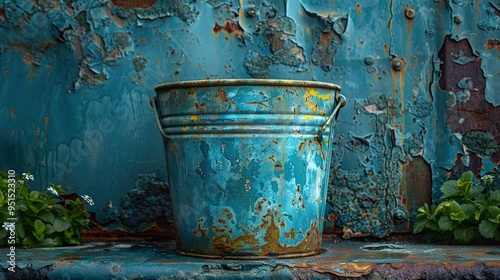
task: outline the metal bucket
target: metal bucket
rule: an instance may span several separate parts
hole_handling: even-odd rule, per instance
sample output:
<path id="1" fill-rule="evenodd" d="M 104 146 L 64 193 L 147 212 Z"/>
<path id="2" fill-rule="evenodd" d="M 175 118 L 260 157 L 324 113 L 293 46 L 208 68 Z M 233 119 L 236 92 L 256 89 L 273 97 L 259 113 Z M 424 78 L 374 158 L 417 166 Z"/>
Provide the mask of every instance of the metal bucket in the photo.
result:
<path id="1" fill-rule="evenodd" d="M 339 94 L 340 87 L 334 84 L 304 81 L 278 80 L 206 80 L 171 83 L 159 85 L 155 89 L 157 96 L 151 99 L 160 131 L 163 136 L 175 223 L 178 229 L 177 252 L 187 255 L 214 258 L 222 257 L 229 258 L 297 257 L 318 254 L 321 250 L 322 233 L 331 153 L 333 128 L 338 111 L 345 103 L 345 97 Z"/>

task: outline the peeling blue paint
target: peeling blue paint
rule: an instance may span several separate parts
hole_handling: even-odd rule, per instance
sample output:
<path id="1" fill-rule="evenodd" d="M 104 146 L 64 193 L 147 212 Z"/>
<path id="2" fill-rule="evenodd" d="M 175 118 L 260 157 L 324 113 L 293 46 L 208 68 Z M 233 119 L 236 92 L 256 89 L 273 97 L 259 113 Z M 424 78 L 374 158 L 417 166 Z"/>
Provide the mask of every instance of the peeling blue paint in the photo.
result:
<path id="1" fill-rule="evenodd" d="M 500 13 L 500 8 L 497 6 L 492 2 L 490 2 L 491 7 L 486 8 L 486 16 L 481 20 L 477 23 L 478 28 L 487 32 L 493 32 L 497 30 L 500 30 L 500 16 L 497 14 Z"/>
<path id="2" fill-rule="evenodd" d="M 326 227 L 345 232 L 346 237 L 361 235 L 385 236 L 395 229 L 409 230 L 409 222 L 397 223 L 399 210 L 409 209 L 413 189 L 402 179 L 414 171 L 405 169 L 416 156 L 431 168 L 433 200 L 438 201 L 439 184 L 463 168 L 475 169 L 478 175 L 499 171 L 500 155 L 498 149 L 479 141 L 500 142 L 498 118 L 500 98 L 496 91 L 499 85 L 497 33 L 500 21 L 498 5 L 491 1 L 334 1 L 257 1 L 213 0 L 205 1 L 159 0 L 140 7 L 122 7 L 111 1 L 1 1 L 0 6 L 0 130 L 0 168 L 32 172 L 40 189 L 52 182 L 92 195 L 99 210 L 125 193 L 124 186 L 134 185 L 137 174 L 156 173 L 163 180 L 167 180 L 160 136 L 156 134 L 149 102 L 154 86 L 160 83 L 198 79 L 233 78 L 281 78 L 332 82 L 342 86 L 349 101 L 338 119 L 338 136 L 335 140 Z"/>
<path id="3" fill-rule="evenodd" d="M 120 210 L 114 209 L 112 202 L 109 202 L 103 209 L 105 220 L 105 224 L 121 221 L 125 225 L 132 228 L 142 225 L 154 222 L 161 219 L 173 224 L 173 218 L 170 194 L 170 189 L 168 185 L 157 178 L 155 174 L 139 174 L 135 187 L 131 190 L 125 193 L 120 197 L 119 202 Z"/>
<path id="4" fill-rule="evenodd" d="M 153 20 L 158 18 L 175 16 L 186 22 L 190 24 L 194 23 L 199 13 L 195 5 L 189 5 L 185 3 L 181 0 L 158 0 L 152 7 L 145 9 L 138 9 L 136 10 L 138 18 L 142 19 L 146 19 Z"/>

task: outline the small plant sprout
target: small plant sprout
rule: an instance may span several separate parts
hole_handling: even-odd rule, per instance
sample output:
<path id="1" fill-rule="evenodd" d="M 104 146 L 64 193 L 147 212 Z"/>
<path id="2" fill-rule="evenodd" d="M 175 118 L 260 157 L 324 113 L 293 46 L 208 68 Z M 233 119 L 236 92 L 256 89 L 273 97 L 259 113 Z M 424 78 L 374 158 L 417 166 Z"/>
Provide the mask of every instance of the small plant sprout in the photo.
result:
<path id="1" fill-rule="evenodd" d="M 500 190 L 492 190 L 491 187 L 494 181 L 494 176 L 488 175 L 483 176 L 478 183 L 474 183 L 474 176 L 471 171 L 467 171 L 457 180 L 448 180 L 441 185 L 442 201 L 438 204 L 428 205 L 426 204 L 418 209 L 418 214 L 413 227 L 413 233 L 423 233 L 423 239 L 429 241 L 439 241 L 466 244 L 487 239 L 494 239 L 500 242 Z"/>
<path id="2" fill-rule="evenodd" d="M 63 246 L 70 245 L 83 245 L 82 229 L 88 228 L 90 214 L 85 210 L 85 201 L 74 195 L 63 195 L 65 193 L 61 186 L 52 184 L 44 191 L 31 190 L 27 183 L 28 180 L 34 180 L 34 176 L 28 173 L 23 173 L 21 177 L 14 177 L 0 171 L 0 221 L 7 221 L 9 218 L 16 217 L 16 223 L 4 222 L 0 228 L 0 246 L 9 246 L 7 236 L 11 236 L 14 231 L 16 243 L 26 248 Z M 10 211 L 11 204 L 15 204 L 15 210 Z M 13 178 L 16 182 L 15 184 L 11 183 Z M 82 196 L 83 199 L 89 196 Z"/>

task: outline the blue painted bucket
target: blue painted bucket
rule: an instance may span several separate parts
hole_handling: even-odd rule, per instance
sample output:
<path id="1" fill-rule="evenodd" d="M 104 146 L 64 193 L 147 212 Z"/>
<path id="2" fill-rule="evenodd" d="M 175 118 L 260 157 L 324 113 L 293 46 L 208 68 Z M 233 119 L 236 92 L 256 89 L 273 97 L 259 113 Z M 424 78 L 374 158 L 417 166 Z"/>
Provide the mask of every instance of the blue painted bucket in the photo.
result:
<path id="1" fill-rule="evenodd" d="M 187 255 L 214 258 L 237 258 L 294 257 L 313 255 L 321 251 L 322 234 L 331 153 L 333 128 L 338 111 L 345 103 L 345 98 L 339 94 L 340 87 L 333 84 L 317 82 L 284 80 L 206 80 L 161 84 L 155 88 L 157 95 L 151 99 L 159 129 L 163 136 L 175 223 L 178 229 L 177 252 Z"/>

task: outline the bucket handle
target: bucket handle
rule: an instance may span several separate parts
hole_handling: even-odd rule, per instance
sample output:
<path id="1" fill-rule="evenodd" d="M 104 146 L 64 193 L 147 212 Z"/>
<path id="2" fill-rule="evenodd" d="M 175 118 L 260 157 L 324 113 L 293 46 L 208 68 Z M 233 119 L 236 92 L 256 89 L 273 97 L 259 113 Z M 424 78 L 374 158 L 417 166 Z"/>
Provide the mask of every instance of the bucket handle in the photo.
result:
<path id="1" fill-rule="evenodd" d="M 326 129 L 330 124 L 334 118 L 336 119 L 338 115 L 339 111 L 340 108 L 344 107 L 346 103 L 346 99 L 343 95 L 338 93 L 338 91 L 336 91 L 335 98 L 337 103 L 335 107 L 332 112 L 328 118 L 326 122 L 321 129 L 319 133 L 320 136 Z"/>
<path id="2" fill-rule="evenodd" d="M 161 124 L 158 114 L 158 107 L 157 100 L 157 96 L 155 96 L 150 99 L 150 104 L 153 109 L 154 113 L 154 114 L 158 128 L 162 136 L 168 139 L 169 138 L 170 138 L 163 130 Z"/>
<path id="3" fill-rule="evenodd" d="M 337 90 L 335 98 L 337 102 L 337 103 L 335 107 L 325 123 L 321 129 L 318 135 L 321 135 L 326 129 L 334 118 L 337 118 L 340 108 L 344 107 L 346 103 L 346 99 L 343 95 L 338 93 L 338 91 Z M 158 114 L 158 111 L 157 96 L 155 96 L 150 99 L 150 104 L 153 109 L 156 122 L 159 130 L 162 136 L 166 138 L 170 138 L 163 130 L 161 124 Z"/>

